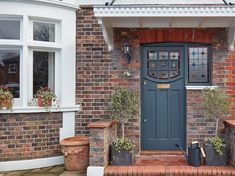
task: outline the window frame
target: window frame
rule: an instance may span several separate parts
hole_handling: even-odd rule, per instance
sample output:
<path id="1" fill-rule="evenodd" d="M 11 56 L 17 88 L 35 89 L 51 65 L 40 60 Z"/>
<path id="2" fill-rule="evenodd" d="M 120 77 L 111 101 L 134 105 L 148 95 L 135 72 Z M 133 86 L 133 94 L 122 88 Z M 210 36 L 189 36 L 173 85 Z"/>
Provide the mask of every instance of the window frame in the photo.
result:
<path id="1" fill-rule="evenodd" d="M 23 83 L 22 85 L 23 81 L 23 52 L 22 47 L 17 47 L 11 46 L 13 47 L 8 46 L 4 46 L 0 45 L 0 50 L 18 50 L 20 53 L 20 58 L 19 73 L 19 98 L 13 98 L 14 100 L 14 106 L 21 106 L 22 104 L 23 98 L 22 94 L 23 96 Z"/>
<path id="2" fill-rule="evenodd" d="M 33 53 L 34 51 L 49 52 L 53 52 L 55 53 L 54 64 L 54 91 L 57 97 L 60 98 L 60 94 L 59 94 L 61 90 L 60 85 L 60 80 L 59 82 L 60 74 L 59 70 L 60 66 L 60 51 L 54 49 L 44 48 L 43 49 L 39 47 L 40 48 L 33 48 L 29 50 L 29 56 L 28 71 L 29 74 L 28 79 L 29 77 L 28 84 L 28 102 L 29 102 L 34 98 L 33 89 L 33 62 L 34 58 L 33 57 Z"/>
<path id="3" fill-rule="evenodd" d="M 20 38 L 18 39 L 0 39 L 0 45 L 5 45 L 4 44 L 4 42 L 11 43 L 19 42 L 20 40 L 22 43 L 23 39 L 23 17 L 21 16 L 4 16 L 0 15 L 0 20 L 5 20 L 12 21 L 10 20 L 15 21 L 19 21 L 20 23 Z M 2 43 L 3 41 L 3 44 Z"/>
<path id="4" fill-rule="evenodd" d="M 186 86 L 211 86 L 212 84 L 212 63 L 213 59 L 212 46 L 211 44 L 195 43 L 188 43 L 190 44 L 186 44 L 185 55 L 185 72 Z M 208 49 L 208 82 L 202 83 L 204 82 L 200 83 L 193 83 L 189 82 L 189 48 L 191 47 L 207 47 Z"/>
<path id="5" fill-rule="evenodd" d="M 35 18 L 31 18 L 29 19 L 30 21 L 30 42 L 35 44 L 38 45 L 42 44 L 45 45 L 49 45 L 49 46 L 51 45 L 60 43 L 59 32 L 59 30 L 60 26 L 59 21 L 47 19 L 45 19 L 39 18 L 41 19 Z M 46 41 L 42 41 L 34 40 L 33 37 L 34 33 L 33 28 L 33 23 L 36 22 L 41 23 L 54 24 L 55 26 L 55 40 L 54 42 Z"/>

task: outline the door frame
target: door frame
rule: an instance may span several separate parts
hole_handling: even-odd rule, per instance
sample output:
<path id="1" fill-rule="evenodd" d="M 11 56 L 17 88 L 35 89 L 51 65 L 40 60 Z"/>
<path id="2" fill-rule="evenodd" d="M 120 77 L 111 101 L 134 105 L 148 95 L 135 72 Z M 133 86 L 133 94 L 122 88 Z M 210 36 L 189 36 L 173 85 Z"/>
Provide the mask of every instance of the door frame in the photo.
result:
<path id="1" fill-rule="evenodd" d="M 183 56 L 184 62 L 183 68 L 184 74 L 185 87 L 187 84 L 187 79 L 186 75 L 187 71 L 186 72 L 187 68 L 186 65 L 188 64 L 187 57 L 187 51 L 188 45 L 192 44 L 193 45 L 192 43 L 179 43 L 165 42 L 163 43 L 159 43 L 143 44 L 139 47 L 141 47 L 141 51 L 140 54 L 141 58 L 143 57 L 143 51 L 144 47 L 183 47 L 184 53 L 184 58 Z M 143 121 L 144 117 L 143 110 L 143 87 L 144 83 L 143 74 L 144 69 L 143 67 L 145 59 L 142 59 L 141 60 L 141 79 L 140 83 L 141 91 L 141 117 L 140 121 L 141 125 L 140 131 L 141 135 L 140 140 L 140 150 L 143 150 L 143 142 L 142 144 L 143 138 Z M 185 107 L 184 114 L 185 135 L 184 133 L 185 141 L 185 146 L 187 146 L 187 116 L 186 118 L 187 112 L 187 107 Z M 187 106 L 186 103 L 187 94 L 185 89 L 185 95 L 186 95 L 184 99 L 184 105 Z M 196 44 L 195 42 L 194 44 Z"/>

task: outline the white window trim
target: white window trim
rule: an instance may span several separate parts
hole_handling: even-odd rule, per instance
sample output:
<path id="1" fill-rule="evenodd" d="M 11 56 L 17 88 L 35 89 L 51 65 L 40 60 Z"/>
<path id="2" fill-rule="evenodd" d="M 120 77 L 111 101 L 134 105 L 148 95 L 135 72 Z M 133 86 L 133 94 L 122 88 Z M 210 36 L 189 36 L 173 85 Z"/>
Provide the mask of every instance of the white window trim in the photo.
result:
<path id="1" fill-rule="evenodd" d="M 23 87 L 22 83 L 23 73 L 23 56 L 22 47 L 17 47 L 11 46 L 11 47 L 9 46 L 7 47 L 3 45 L 2 47 L 0 44 L 0 50 L 16 50 L 20 51 L 20 59 L 19 74 L 20 72 L 19 77 L 19 98 L 14 98 L 13 101 L 13 106 L 20 106 L 22 104 L 23 98 L 22 99 L 23 95 Z"/>
<path id="2" fill-rule="evenodd" d="M 35 113 L 52 112 L 79 112 L 81 108 L 81 105 L 76 105 L 74 106 L 63 106 L 58 108 L 54 107 L 52 107 L 48 109 L 46 109 L 42 107 L 35 106 L 21 107 L 14 107 L 10 110 L 0 110 L 0 113 L 4 114 L 15 113 Z"/>
<path id="3" fill-rule="evenodd" d="M 28 96 L 27 95 L 28 99 L 27 98 L 28 104 L 32 100 L 34 95 L 33 94 L 33 51 L 51 52 L 54 52 L 55 54 L 55 73 L 54 71 L 55 76 L 54 81 L 55 81 L 54 85 L 55 89 L 55 93 L 57 97 L 59 102 L 60 102 L 60 96 L 61 88 L 59 79 L 60 77 L 60 70 L 59 72 L 60 66 L 60 61 L 61 57 L 60 56 L 60 52 L 55 50 L 49 49 L 43 49 L 43 50 L 39 48 L 38 49 L 34 48 L 36 49 L 30 49 L 29 52 L 29 59 L 30 57 L 28 64 Z"/>
<path id="4" fill-rule="evenodd" d="M 31 45 L 36 46 L 43 46 L 47 47 L 56 46 L 60 44 L 61 44 L 61 22 L 60 20 L 44 18 L 29 17 L 30 23 L 30 41 Z M 54 24 L 55 26 L 55 42 L 41 41 L 33 40 L 33 22 L 46 23 L 50 24 Z"/>
<path id="5" fill-rule="evenodd" d="M 215 89 L 219 87 L 217 86 L 185 86 L 186 88 L 186 90 L 202 90 L 206 88 L 213 89 Z"/>
<path id="6" fill-rule="evenodd" d="M 4 6 L 0 15 L 0 18 L 17 20 L 21 20 L 20 27 L 20 40 L 0 40 L 0 45 L 6 47 L 15 48 L 22 48 L 21 55 L 22 53 L 22 62 L 20 67 L 21 71 L 20 84 L 20 92 L 22 100 L 17 106 L 15 102 L 11 111 L 5 110 L 0 111 L 0 113 L 22 113 L 45 112 L 45 108 L 41 108 L 36 106 L 29 106 L 29 87 L 30 89 L 29 81 L 30 61 L 31 63 L 30 52 L 35 49 L 46 50 L 52 50 L 58 53 L 58 67 L 59 72 L 55 74 L 60 78 L 55 78 L 55 80 L 59 86 L 55 88 L 59 88 L 58 93 L 56 93 L 60 100 L 60 106 L 58 111 L 79 111 L 79 105 L 76 105 L 76 80 L 75 82 L 76 72 L 75 66 L 76 60 L 76 9 L 73 9 L 56 5 L 56 6 L 43 3 L 39 3 L 35 0 L 35 3 L 21 2 L 7 1 L 3 0 L 0 4 Z M 33 30 L 32 25 L 32 21 L 40 21 L 44 22 L 55 23 L 57 35 L 54 42 L 33 41 L 31 35 Z M 12 5 L 18 5 L 17 11 L 12 11 L 11 9 Z M 54 107 L 50 107 L 52 113 Z"/>
<path id="7" fill-rule="evenodd" d="M 10 20 L 8 21 L 12 20 L 16 21 L 20 21 L 20 39 L 0 39 L 1 45 L 4 45 L 4 43 L 7 44 L 14 44 L 20 42 L 24 41 L 23 40 L 23 16 L 19 16 L 7 15 L 2 16 L 1 14 L 0 19 L 1 20 Z"/>

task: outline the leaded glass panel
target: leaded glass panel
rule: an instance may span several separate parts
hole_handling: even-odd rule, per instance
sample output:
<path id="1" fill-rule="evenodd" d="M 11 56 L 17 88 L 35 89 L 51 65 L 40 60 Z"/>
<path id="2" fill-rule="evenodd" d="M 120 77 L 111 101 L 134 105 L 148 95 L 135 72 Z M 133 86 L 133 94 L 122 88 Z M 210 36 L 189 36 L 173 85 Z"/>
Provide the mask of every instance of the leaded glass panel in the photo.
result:
<path id="1" fill-rule="evenodd" d="M 149 69 L 157 69 L 158 65 L 157 62 L 151 61 L 147 62 L 149 63 L 148 66 Z"/>
<path id="2" fill-rule="evenodd" d="M 170 52 L 170 60 L 178 60 L 180 58 L 179 53 L 180 52 Z"/>
<path id="3" fill-rule="evenodd" d="M 208 69 L 209 69 L 208 64 L 208 47 L 190 47 L 189 50 L 189 67 L 188 65 L 189 71 L 189 83 L 207 83 L 209 82 L 209 78 Z"/>
<path id="4" fill-rule="evenodd" d="M 178 61 L 170 61 L 170 69 L 178 69 L 179 68 Z"/>
<path id="5" fill-rule="evenodd" d="M 166 51 L 159 51 L 159 60 L 168 60 L 168 52 Z"/>
<path id="6" fill-rule="evenodd" d="M 159 79 L 168 79 L 168 71 L 159 71 Z"/>
<path id="7" fill-rule="evenodd" d="M 165 62 L 158 62 L 158 66 L 160 70 L 167 70 L 168 68 L 168 62 L 167 61 Z"/>
<path id="8" fill-rule="evenodd" d="M 158 78 L 158 74 L 157 71 L 148 71 L 148 75 L 154 78 Z"/>
<path id="9" fill-rule="evenodd" d="M 149 51 L 148 54 L 148 59 L 151 60 L 157 60 L 157 52 L 155 51 Z"/>
<path id="10" fill-rule="evenodd" d="M 179 71 L 170 71 L 169 74 L 170 74 L 170 78 L 173 78 L 178 76 L 179 75 Z"/>

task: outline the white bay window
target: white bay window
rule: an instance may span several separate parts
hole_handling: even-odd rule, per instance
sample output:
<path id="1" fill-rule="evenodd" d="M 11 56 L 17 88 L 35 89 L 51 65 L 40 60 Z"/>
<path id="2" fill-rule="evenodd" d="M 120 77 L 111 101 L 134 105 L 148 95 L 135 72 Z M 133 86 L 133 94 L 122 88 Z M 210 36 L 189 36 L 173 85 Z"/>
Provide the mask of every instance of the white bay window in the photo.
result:
<path id="1" fill-rule="evenodd" d="M 6 2 L 0 2 L 0 4 L 6 8 L 1 8 L 0 17 L 0 85 L 4 84 L 11 88 L 14 95 L 14 101 L 12 111 L 1 111 L 0 113 L 17 113 L 44 112 L 43 108 L 40 108 L 30 103 L 36 91 L 41 87 L 47 86 L 53 90 L 57 96 L 59 101 L 60 111 L 72 111 L 80 109 L 75 104 L 75 86 L 76 76 L 75 78 L 76 60 L 76 13 L 77 6 L 68 6 L 64 7 L 60 5 L 50 6 L 44 6 L 36 3 L 34 4 L 23 2 Z M 13 4 L 18 7 L 16 11 L 12 11 L 12 6 Z"/>

